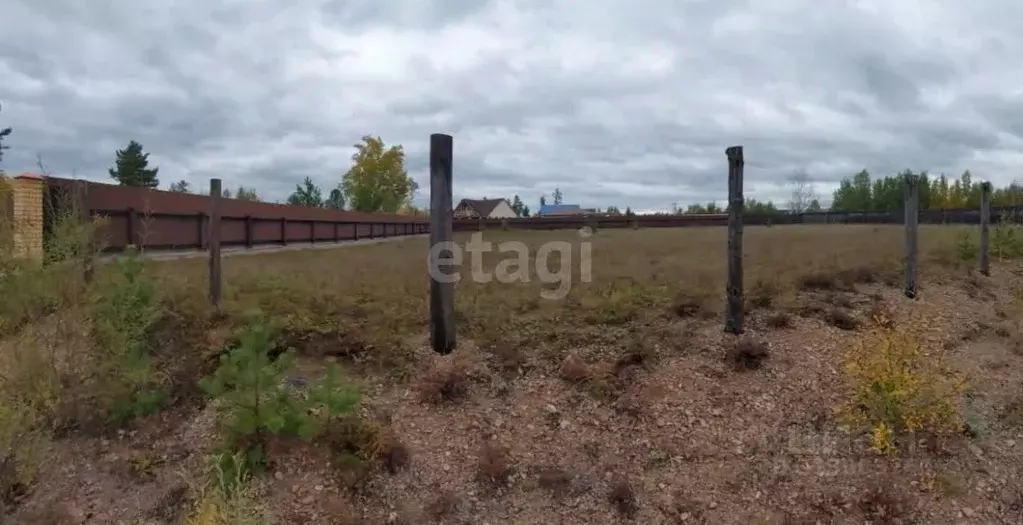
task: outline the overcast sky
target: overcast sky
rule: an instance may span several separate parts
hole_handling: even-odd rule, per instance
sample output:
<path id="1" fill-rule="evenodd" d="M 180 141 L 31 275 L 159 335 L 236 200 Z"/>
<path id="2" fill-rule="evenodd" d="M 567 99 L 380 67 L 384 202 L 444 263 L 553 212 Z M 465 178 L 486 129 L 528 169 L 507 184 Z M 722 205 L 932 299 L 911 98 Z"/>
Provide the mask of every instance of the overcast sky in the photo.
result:
<path id="1" fill-rule="evenodd" d="M 683 0 L 612 1 L 362 0 L 157 0 L 135 1 L 7 0 L 0 12 L 0 125 L 14 127 L 1 167 L 11 173 L 34 170 L 39 153 L 51 173 L 105 181 L 116 150 L 135 138 L 150 152 L 163 187 L 180 178 L 207 188 L 209 177 L 220 176 L 226 187 L 251 186 L 269 200 L 283 199 L 305 175 L 329 190 L 349 167 L 353 144 L 368 133 L 405 147 L 409 172 L 422 186 L 417 202 L 428 202 L 428 145 L 431 132 L 452 133 L 455 151 L 455 198 L 520 195 L 534 209 L 540 196 L 561 187 L 567 203 L 651 210 L 726 198 L 726 146 L 745 146 L 747 197 L 787 201 L 786 178 L 806 171 L 827 201 L 838 180 L 863 168 L 882 174 L 909 168 L 957 175 L 969 167 L 976 177 L 1004 185 L 1023 176 L 1023 3 L 1006 0 L 887 1 Z"/>

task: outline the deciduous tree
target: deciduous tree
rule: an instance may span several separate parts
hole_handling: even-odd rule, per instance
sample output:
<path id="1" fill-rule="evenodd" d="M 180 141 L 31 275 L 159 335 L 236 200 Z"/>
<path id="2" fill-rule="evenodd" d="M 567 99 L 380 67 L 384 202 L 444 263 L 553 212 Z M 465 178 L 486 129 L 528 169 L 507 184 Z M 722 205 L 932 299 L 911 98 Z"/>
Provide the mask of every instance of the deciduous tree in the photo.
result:
<path id="1" fill-rule="evenodd" d="M 386 147 L 381 138 L 367 135 L 362 138 L 362 143 L 354 145 L 356 150 L 352 157 L 353 165 L 343 177 L 342 186 L 347 203 L 351 209 L 361 212 L 384 212 L 395 213 L 405 204 L 410 204 L 419 185 L 408 174 L 404 165 L 404 152 L 401 145 Z"/>
<path id="2" fill-rule="evenodd" d="M 172 183 L 169 188 L 169 192 L 184 193 L 191 193 L 190 183 L 184 180 L 179 180 L 179 181 Z"/>
<path id="3" fill-rule="evenodd" d="M 313 207 L 323 207 L 324 203 L 322 196 L 322 192 L 318 186 L 312 181 L 310 177 L 306 177 L 302 184 L 296 185 L 296 190 L 288 197 L 287 202 L 290 205 Z"/>

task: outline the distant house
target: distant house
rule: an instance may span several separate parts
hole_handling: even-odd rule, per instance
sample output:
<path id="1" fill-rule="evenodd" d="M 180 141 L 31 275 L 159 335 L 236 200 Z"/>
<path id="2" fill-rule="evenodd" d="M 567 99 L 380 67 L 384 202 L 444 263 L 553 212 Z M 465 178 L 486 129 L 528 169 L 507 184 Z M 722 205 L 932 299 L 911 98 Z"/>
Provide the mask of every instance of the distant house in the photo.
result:
<path id="1" fill-rule="evenodd" d="M 514 218 L 518 216 L 506 199 L 462 199 L 453 212 L 454 219 L 481 218 Z"/>
<path id="2" fill-rule="evenodd" d="M 589 215 L 597 213 L 595 209 L 585 209 L 576 204 L 561 204 L 557 205 L 542 205 L 536 215 L 539 216 L 568 216 Z"/>

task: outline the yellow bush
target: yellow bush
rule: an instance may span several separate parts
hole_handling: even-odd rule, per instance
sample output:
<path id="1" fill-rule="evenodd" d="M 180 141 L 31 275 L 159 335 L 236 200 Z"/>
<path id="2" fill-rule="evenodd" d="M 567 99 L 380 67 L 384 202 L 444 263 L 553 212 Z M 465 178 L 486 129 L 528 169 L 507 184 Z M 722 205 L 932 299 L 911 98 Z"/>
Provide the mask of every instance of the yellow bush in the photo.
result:
<path id="1" fill-rule="evenodd" d="M 840 409 L 844 419 L 852 425 L 869 428 L 871 449 L 884 454 L 897 455 L 900 438 L 923 433 L 946 435 L 963 431 L 963 420 L 959 411 L 958 400 L 965 386 L 965 381 L 953 372 L 934 355 L 925 355 L 916 337 L 906 328 L 897 328 L 883 313 L 874 316 L 874 328 L 852 345 L 845 358 L 845 370 L 853 388 L 852 399 Z"/>

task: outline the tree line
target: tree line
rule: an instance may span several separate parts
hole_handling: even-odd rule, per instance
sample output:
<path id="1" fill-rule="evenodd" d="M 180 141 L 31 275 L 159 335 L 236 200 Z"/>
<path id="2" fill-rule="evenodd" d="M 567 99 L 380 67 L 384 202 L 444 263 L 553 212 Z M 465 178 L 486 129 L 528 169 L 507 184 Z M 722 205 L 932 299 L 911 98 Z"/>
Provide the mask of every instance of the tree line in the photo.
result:
<path id="1" fill-rule="evenodd" d="M 326 194 L 310 177 L 306 177 L 284 201 L 291 205 L 363 212 L 412 213 L 417 211 L 411 204 L 419 185 L 408 175 L 404 165 L 404 152 L 401 145 L 387 147 L 380 137 L 363 136 L 361 143 L 354 145 L 355 152 L 352 156 L 352 166 Z M 109 176 L 123 186 L 159 188 L 158 167 L 149 168 L 149 155 L 138 141 L 133 140 L 124 148 L 115 152 L 114 166 L 109 171 Z M 241 186 L 232 193 L 228 188 L 223 190 L 223 197 L 257 202 L 262 200 L 254 188 Z M 193 193 L 190 183 L 184 179 L 170 184 L 169 192 Z"/>
<path id="2" fill-rule="evenodd" d="M 831 209 L 838 211 L 850 211 L 892 212 L 902 209 L 904 177 L 916 177 L 919 185 L 920 210 L 945 209 L 976 209 L 980 207 L 981 195 L 981 182 L 973 180 L 971 173 L 967 169 L 958 179 L 950 179 L 943 174 L 935 177 L 925 171 L 916 173 L 909 170 L 897 175 L 891 175 L 872 180 L 868 171 L 863 170 L 849 178 L 843 179 L 834 193 Z M 1023 205 L 1023 187 L 1013 183 L 1006 186 L 993 188 L 991 199 L 992 205 L 999 206 Z"/>

